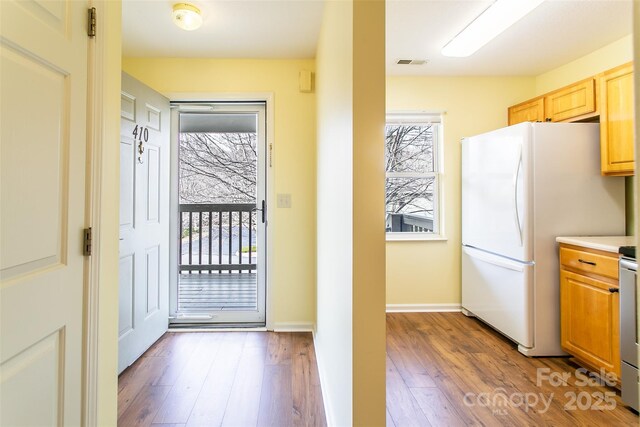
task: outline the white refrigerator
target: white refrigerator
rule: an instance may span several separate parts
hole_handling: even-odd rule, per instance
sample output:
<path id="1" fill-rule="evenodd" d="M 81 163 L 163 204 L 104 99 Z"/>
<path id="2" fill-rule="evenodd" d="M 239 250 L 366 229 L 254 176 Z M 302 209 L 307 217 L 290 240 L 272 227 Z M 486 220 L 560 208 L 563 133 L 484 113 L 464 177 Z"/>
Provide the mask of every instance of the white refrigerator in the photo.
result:
<path id="1" fill-rule="evenodd" d="M 518 344 L 519 351 L 528 356 L 551 356 L 564 355 L 560 345 L 559 262 L 555 236 L 624 235 L 625 229 L 624 179 L 620 177 L 603 177 L 600 173 L 599 124 L 537 123 L 522 123 L 462 140 L 462 306 L 464 314 L 477 317 Z"/>

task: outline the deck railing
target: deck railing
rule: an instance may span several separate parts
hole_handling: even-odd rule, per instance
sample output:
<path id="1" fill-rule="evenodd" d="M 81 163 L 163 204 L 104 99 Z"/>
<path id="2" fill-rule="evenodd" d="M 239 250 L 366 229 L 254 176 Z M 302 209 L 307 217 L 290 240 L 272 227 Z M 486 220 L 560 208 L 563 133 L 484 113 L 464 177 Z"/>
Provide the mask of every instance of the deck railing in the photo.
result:
<path id="1" fill-rule="evenodd" d="M 179 269 L 181 274 L 204 273 L 222 273 L 255 272 L 257 267 L 256 262 L 257 254 L 254 248 L 256 240 L 256 203 L 244 203 L 242 204 L 180 204 L 180 221 L 181 225 Z M 243 254 L 243 247 L 248 247 L 248 251 Z M 244 263 L 245 254 L 247 259 Z"/>
<path id="2" fill-rule="evenodd" d="M 433 223 L 433 219 L 429 219 L 422 215 L 408 214 L 402 214 L 393 213 L 387 214 L 386 227 L 386 231 L 391 232 L 432 232 L 434 227 Z"/>

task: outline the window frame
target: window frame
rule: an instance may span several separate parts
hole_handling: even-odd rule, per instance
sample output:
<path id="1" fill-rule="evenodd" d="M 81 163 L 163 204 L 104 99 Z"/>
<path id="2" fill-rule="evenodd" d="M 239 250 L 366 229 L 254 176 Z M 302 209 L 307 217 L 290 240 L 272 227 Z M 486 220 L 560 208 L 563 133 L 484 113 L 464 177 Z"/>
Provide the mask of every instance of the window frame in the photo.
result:
<path id="1" fill-rule="evenodd" d="M 433 195 L 433 208 L 434 232 L 385 232 L 386 241 L 440 241 L 447 240 L 445 234 L 443 208 L 444 203 L 443 180 L 444 172 L 443 129 L 443 112 L 411 112 L 405 113 L 398 112 L 394 113 L 387 113 L 385 123 L 385 145 L 386 143 L 386 126 L 391 125 L 422 126 L 435 123 L 434 131 L 433 162 L 433 172 L 385 172 L 385 195 L 386 193 L 386 178 L 434 178 Z"/>

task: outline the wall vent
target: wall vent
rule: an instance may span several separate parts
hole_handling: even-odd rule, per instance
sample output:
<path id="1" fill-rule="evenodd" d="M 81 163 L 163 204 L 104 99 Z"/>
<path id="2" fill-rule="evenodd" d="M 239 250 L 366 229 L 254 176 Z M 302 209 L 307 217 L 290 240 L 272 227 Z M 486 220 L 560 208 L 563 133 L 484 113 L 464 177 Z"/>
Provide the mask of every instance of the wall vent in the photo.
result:
<path id="1" fill-rule="evenodd" d="M 399 59 L 396 63 L 399 65 L 422 65 L 427 63 L 427 61 L 426 60 L 408 59 Z"/>

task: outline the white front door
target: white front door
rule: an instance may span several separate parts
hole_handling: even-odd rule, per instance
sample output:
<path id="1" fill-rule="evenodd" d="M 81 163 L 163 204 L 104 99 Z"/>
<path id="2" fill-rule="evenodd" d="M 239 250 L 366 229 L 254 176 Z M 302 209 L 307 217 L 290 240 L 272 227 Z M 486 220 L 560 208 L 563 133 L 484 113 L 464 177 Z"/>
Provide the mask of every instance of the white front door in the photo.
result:
<path id="1" fill-rule="evenodd" d="M 118 371 L 121 372 L 130 365 L 168 329 L 169 228 L 169 129 L 170 123 L 168 99 L 123 72 L 122 76 L 121 115 L 120 165 L 121 174 L 120 197 L 119 318 L 119 356 Z"/>
<path id="2" fill-rule="evenodd" d="M 1 134 L 0 150 L 0 426 L 81 425 L 83 348 L 83 297 L 85 261 L 83 254 L 83 229 L 85 225 L 86 194 L 87 88 L 87 1 L 17 1 L 1 0 L 0 5 Z"/>

